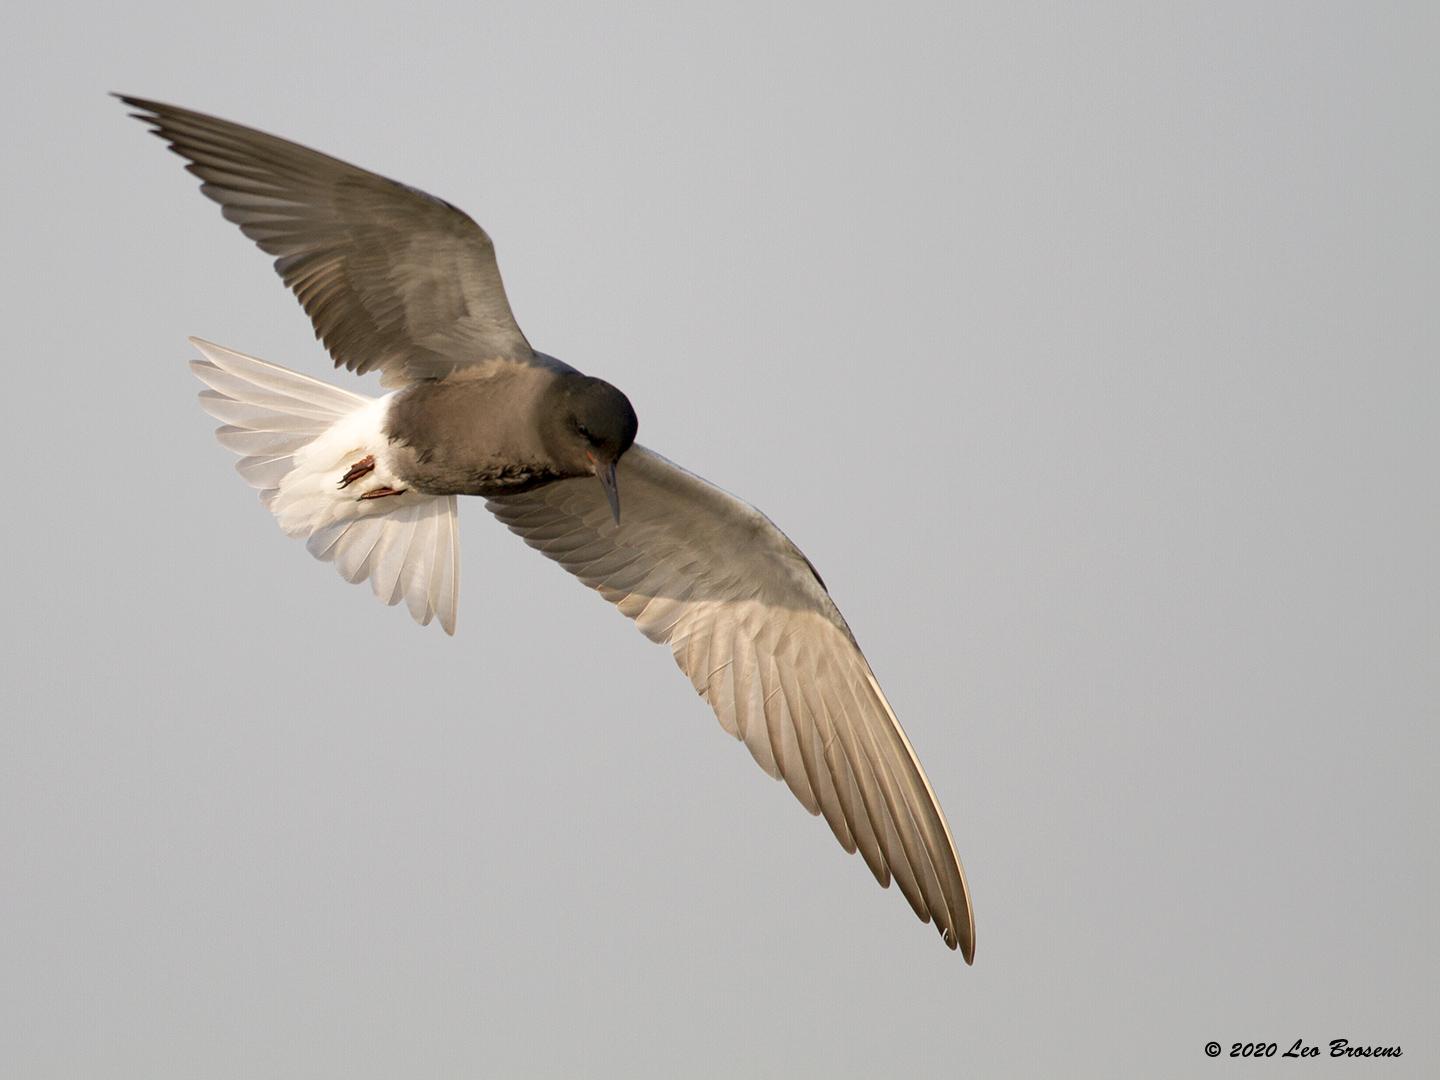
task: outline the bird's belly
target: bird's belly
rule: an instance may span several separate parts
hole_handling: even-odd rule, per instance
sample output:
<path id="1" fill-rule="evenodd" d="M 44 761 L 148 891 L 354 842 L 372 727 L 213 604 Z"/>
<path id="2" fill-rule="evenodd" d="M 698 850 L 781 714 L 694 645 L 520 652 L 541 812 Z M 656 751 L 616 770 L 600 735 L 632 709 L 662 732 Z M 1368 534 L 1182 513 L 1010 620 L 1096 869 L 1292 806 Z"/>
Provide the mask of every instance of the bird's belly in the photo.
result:
<path id="1" fill-rule="evenodd" d="M 414 455 L 404 455 L 409 458 L 396 470 L 410 486 L 423 493 L 433 495 L 467 495 L 489 497 L 526 492 L 563 478 L 552 470 L 538 463 L 489 461 L 466 463 L 457 463 Z"/>

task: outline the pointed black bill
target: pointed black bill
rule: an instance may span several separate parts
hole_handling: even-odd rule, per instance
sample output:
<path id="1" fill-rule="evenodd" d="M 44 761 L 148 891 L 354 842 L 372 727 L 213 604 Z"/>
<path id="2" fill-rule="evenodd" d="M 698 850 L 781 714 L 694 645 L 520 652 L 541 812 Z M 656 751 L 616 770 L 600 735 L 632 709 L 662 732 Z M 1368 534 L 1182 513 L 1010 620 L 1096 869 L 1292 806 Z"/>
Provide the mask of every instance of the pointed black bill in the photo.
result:
<path id="1" fill-rule="evenodd" d="M 607 463 L 597 463 L 594 471 L 604 490 L 616 524 L 620 524 L 620 506 L 616 473 L 616 463 L 612 461 Z"/>

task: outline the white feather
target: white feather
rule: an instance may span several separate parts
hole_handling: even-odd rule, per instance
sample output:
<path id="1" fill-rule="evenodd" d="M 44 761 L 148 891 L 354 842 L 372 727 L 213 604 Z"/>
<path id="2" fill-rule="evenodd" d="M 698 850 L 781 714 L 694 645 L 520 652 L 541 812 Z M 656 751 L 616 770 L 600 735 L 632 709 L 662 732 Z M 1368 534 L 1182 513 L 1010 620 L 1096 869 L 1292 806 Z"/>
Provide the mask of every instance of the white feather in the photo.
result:
<path id="1" fill-rule="evenodd" d="M 458 585 L 458 521 L 454 496 L 430 496 L 407 490 L 392 468 L 385 422 L 394 393 L 377 399 L 355 394 L 246 355 L 195 338 L 190 339 L 205 359 L 191 362 L 192 370 L 210 388 L 200 394 L 202 407 L 225 425 L 216 430 L 220 443 L 242 457 L 236 466 L 289 536 L 306 538 L 308 550 L 318 559 L 333 562 L 342 576 L 355 584 L 369 579 L 375 596 L 391 606 L 404 600 L 414 620 L 425 626 L 435 617 L 447 633 L 454 634 Z M 369 457 L 374 468 L 344 485 L 348 470 Z M 360 497 L 383 487 L 403 493 L 370 499 Z"/>

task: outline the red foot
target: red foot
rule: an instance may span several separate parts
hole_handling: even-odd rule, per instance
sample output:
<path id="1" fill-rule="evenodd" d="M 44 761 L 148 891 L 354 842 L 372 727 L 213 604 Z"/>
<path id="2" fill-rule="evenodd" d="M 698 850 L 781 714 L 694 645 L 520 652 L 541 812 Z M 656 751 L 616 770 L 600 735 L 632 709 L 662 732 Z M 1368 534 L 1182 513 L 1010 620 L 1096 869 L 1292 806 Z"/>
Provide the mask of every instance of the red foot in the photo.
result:
<path id="1" fill-rule="evenodd" d="M 344 475 L 338 486 L 342 489 L 348 486 L 354 481 L 363 477 L 373 471 L 375 467 L 375 460 L 373 455 L 368 455 L 352 465 Z"/>
<path id="2" fill-rule="evenodd" d="M 398 495 L 403 494 L 406 489 L 395 489 L 388 487 L 379 487 L 366 492 L 360 496 L 360 500 L 369 500 Z"/>

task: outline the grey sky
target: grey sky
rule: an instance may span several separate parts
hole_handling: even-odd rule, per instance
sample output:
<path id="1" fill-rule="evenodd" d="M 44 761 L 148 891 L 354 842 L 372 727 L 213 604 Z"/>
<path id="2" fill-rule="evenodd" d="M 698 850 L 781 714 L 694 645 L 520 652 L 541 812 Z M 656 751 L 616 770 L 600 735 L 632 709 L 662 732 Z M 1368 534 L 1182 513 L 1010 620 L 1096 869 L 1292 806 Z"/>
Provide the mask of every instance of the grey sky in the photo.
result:
<path id="1" fill-rule="evenodd" d="M 13 10 L 4 37 L 6 391 L 1 401 L 10 582 L 0 741 L 0 1074 L 7 1077 L 796 1076 L 1268 1076 L 1285 1065 L 1205 1059 L 1206 1040 L 1402 1044 L 1399 1062 L 1304 1062 L 1305 1075 L 1435 1075 L 1436 934 L 1437 462 L 1440 20 L 1433 5 L 648 6 L 172 4 Z M 186 365 L 190 333 L 371 393 L 375 382 L 333 373 L 297 303 L 164 148 L 103 94 L 112 88 L 175 102 L 277 132 L 431 191 L 467 209 L 492 233 L 516 315 L 534 344 L 624 388 L 639 412 L 643 442 L 763 508 L 808 552 L 853 626 L 945 806 L 976 900 L 978 958 L 970 970 L 726 737 L 664 652 L 471 504 L 464 507 L 459 636 L 419 629 L 285 540 L 213 439 Z"/>

